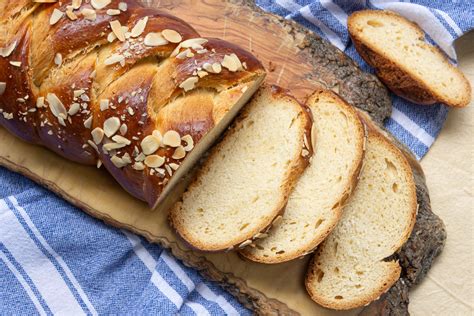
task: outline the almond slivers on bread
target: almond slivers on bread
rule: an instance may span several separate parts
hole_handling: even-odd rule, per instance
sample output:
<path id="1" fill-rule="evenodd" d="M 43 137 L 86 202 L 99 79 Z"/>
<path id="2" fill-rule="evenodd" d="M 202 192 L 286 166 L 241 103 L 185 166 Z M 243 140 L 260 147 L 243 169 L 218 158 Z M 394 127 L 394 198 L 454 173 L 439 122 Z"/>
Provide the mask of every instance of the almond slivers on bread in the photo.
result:
<path id="1" fill-rule="evenodd" d="M 288 261 L 305 255 L 313 251 L 327 236 L 337 224 L 342 214 L 343 205 L 356 185 L 364 153 L 365 129 L 355 110 L 336 95 L 329 91 L 317 91 L 309 98 L 307 105 L 312 111 L 315 129 L 311 135 L 317 140 L 317 145 L 309 167 L 305 171 L 290 196 L 282 221 L 268 232 L 268 237 L 255 242 L 256 247 L 247 247 L 240 252 L 243 256 L 254 261 L 271 264 Z"/>
<path id="2" fill-rule="evenodd" d="M 294 99 L 275 89 L 266 88 L 259 91 L 218 145 L 212 151 L 208 159 L 200 169 L 196 178 L 184 194 L 182 200 L 171 209 L 170 220 L 172 225 L 183 239 L 193 247 L 203 251 L 220 251 L 249 246 L 255 238 L 260 238 L 268 227 L 281 219 L 280 214 L 296 181 L 308 164 L 311 153 L 311 145 L 306 145 L 312 125 L 312 121 L 307 108 L 301 105 Z"/>
<path id="3" fill-rule="evenodd" d="M 471 102 L 471 86 L 460 70 L 453 66 L 439 49 L 425 42 L 425 34 L 416 24 L 393 12 L 374 10 L 364 10 L 353 13 L 348 20 L 348 29 L 357 50 L 364 60 L 376 69 L 378 76 L 395 94 L 419 104 L 430 104 L 441 102 L 452 107 L 465 107 Z"/>
<path id="4" fill-rule="evenodd" d="M 401 268 L 398 262 L 390 258 L 408 239 L 415 223 L 417 207 L 416 189 L 412 171 L 408 161 L 398 148 L 376 131 L 369 131 L 368 141 L 363 166 L 359 182 L 353 194 L 349 199 L 339 223 L 326 240 L 322 243 L 309 266 L 306 278 L 306 287 L 312 299 L 322 306 L 333 309 L 344 310 L 360 307 L 372 302 L 389 289 L 399 279 Z"/>

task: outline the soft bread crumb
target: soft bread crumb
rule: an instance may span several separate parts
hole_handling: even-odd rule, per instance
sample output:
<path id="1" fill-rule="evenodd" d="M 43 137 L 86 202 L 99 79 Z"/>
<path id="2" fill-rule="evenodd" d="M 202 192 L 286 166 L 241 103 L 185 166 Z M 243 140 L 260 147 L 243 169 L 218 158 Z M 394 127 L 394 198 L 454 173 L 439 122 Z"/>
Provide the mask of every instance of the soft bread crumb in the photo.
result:
<path id="1" fill-rule="evenodd" d="M 360 307 L 376 299 L 393 285 L 399 277 L 401 269 L 397 262 L 384 260 L 396 252 L 407 240 L 415 222 L 417 203 L 415 185 L 411 169 L 406 159 L 398 149 L 378 133 L 371 131 L 369 135 L 363 170 L 358 185 L 344 210 L 344 213 L 338 225 L 320 247 L 309 267 L 306 282 L 307 290 L 314 301 L 328 308 L 345 310 Z"/>
<path id="2" fill-rule="evenodd" d="M 269 237 L 256 241 L 256 248 L 246 248 L 240 253 L 249 259 L 264 263 L 278 263 L 291 260 L 312 252 L 320 242 L 322 242 L 335 226 L 341 217 L 343 205 L 356 183 L 363 157 L 365 137 L 365 130 L 355 110 L 336 95 L 328 91 L 318 91 L 309 98 L 307 105 L 312 111 L 316 132 L 316 149 L 310 165 L 298 182 L 290 197 L 281 223 L 269 231 Z"/>
<path id="3" fill-rule="evenodd" d="M 171 210 L 170 217 L 172 224 L 183 238 L 195 248 L 206 251 L 226 250 L 234 246 L 248 246 L 250 239 L 270 225 L 283 208 L 294 182 L 307 164 L 302 156 L 304 137 L 311 127 L 311 120 L 305 109 L 295 100 L 281 94 L 274 94 L 269 89 L 261 91 L 248 106 L 220 144 L 215 148 L 201 169 L 196 179 L 184 195 L 182 201 Z"/>
<path id="4" fill-rule="evenodd" d="M 425 34 L 418 26 L 399 15 L 389 11 L 365 10 L 356 12 L 349 17 L 348 24 L 349 31 L 359 53 L 367 62 L 377 69 L 378 74 L 391 90 L 403 97 L 418 103 L 427 104 L 432 104 L 436 102 L 441 102 L 454 107 L 464 107 L 468 105 L 471 99 L 471 86 L 460 70 L 450 64 L 447 58 L 435 47 L 425 42 Z"/>

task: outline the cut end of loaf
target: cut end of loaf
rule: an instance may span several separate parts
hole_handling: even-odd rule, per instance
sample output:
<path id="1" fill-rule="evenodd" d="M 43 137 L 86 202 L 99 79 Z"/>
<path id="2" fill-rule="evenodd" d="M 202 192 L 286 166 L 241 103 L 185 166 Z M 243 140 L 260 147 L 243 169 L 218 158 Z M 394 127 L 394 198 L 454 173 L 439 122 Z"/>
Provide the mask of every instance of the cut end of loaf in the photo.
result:
<path id="1" fill-rule="evenodd" d="M 309 133 L 311 126 L 311 119 L 305 108 L 294 99 L 286 95 L 280 90 L 266 88 L 259 91 L 218 145 L 212 151 L 208 159 L 200 169 L 196 178 L 184 194 L 182 200 L 173 207 L 170 213 L 170 220 L 172 225 L 183 239 L 194 248 L 204 251 L 219 251 L 243 248 L 252 244 L 253 239 L 257 238 L 277 219 L 287 201 L 289 193 L 305 167 L 311 154 L 310 149 L 306 148 L 304 139 Z"/>
<path id="2" fill-rule="evenodd" d="M 401 269 L 398 262 L 385 260 L 399 250 L 408 239 L 415 223 L 417 204 L 415 184 L 410 166 L 404 155 L 382 135 L 374 131 L 369 131 L 369 135 L 363 169 L 361 173 L 359 183 L 344 209 L 344 213 L 338 225 L 320 247 L 309 267 L 306 279 L 306 287 L 312 299 L 327 308 L 345 310 L 363 306 L 375 300 L 392 286 L 399 277 Z"/>
<path id="3" fill-rule="evenodd" d="M 314 129 L 312 133 L 313 143 L 317 143 L 314 155 L 309 166 L 299 180 L 290 196 L 281 222 L 270 230 L 266 238 L 256 241 L 253 248 L 248 247 L 240 252 L 243 256 L 253 261 L 269 264 L 274 264 L 289 261 L 310 253 L 323 241 L 336 225 L 340 218 L 343 206 L 356 184 L 362 162 L 365 144 L 365 130 L 355 110 L 335 94 L 329 91 L 323 90 L 314 93 L 307 102 L 314 118 Z"/>
<path id="4" fill-rule="evenodd" d="M 440 102 L 452 107 L 465 107 L 470 103 L 472 94 L 469 82 L 459 69 L 452 65 L 444 54 L 437 48 L 426 42 L 424 32 L 414 23 L 391 11 L 369 10 L 363 10 L 352 14 L 348 20 L 348 28 L 357 50 L 367 63 L 376 68 L 377 74 L 384 83 L 396 94 L 415 103 L 424 104 L 432 104 Z"/>

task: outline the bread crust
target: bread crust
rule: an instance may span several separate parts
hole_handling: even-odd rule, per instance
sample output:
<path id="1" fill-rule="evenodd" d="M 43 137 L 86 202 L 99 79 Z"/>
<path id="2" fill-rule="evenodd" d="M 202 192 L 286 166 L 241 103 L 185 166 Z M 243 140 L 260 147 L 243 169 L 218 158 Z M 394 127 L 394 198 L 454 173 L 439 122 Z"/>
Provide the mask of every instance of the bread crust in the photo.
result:
<path id="1" fill-rule="evenodd" d="M 344 300 L 344 302 L 321 295 L 315 291 L 311 285 L 317 282 L 317 264 L 318 256 L 326 244 L 323 242 L 309 264 L 307 273 L 305 279 L 305 286 L 310 297 L 317 303 L 327 308 L 339 310 L 346 310 L 361 307 L 367 305 L 378 298 L 392 287 L 399 278 L 402 269 L 397 261 L 381 261 L 386 267 L 386 278 L 379 282 L 380 286 L 372 292 L 350 300 Z M 401 163 L 401 168 L 406 176 L 410 190 L 409 194 L 410 198 L 410 211 L 407 219 L 408 225 L 398 241 L 394 245 L 390 251 L 394 254 L 398 251 L 409 238 L 415 224 L 418 206 L 416 192 L 416 185 L 411 167 L 404 153 L 399 150 L 387 137 L 383 135 L 371 120 L 368 115 L 360 111 L 360 116 L 364 123 L 367 127 L 369 135 L 368 137 L 374 139 L 378 142 L 382 143 L 386 150 L 391 152 L 397 156 Z"/>
<path id="2" fill-rule="evenodd" d="M 375 68 L 377 75 L 392 92 L 399 96 L 417 104 L 430 105 L 439 102 L 443 103 L 448 106 L 460 108 L 465 107 L 471 102 L 472 89 L 468 81 L 460 70 L 449 63 L 444 54 L 436 47 L 429 45 L 429 49 L 435 54 L 443 59 L 443 63 L 461 78 L 464 85 L 462 98 L 459 101 L 451 98 L 446 98 L 438 93 L 435 88 L 431 87 L 421 80 L 408 68 L 404 65 L 388 58 L 382 50 L 364 41 L 357 29 L 355 23 L 357 17 L 369 14 L 383 15 L 393 17 L 408 27 L 413 28 L 423 39 L 425 35 L 421 28 L 416 24 L 391 11 L 367 10 L 354 12 L 348 19 L 348 29 L 352 40 L 357 51 L 364 60 L 370 65 Z"/>
<path id="3" fill-rule="evenodd" d="M 365 152 L 367 138 L 367 134 L 365 129 L 365 125 L 361 121 L 358 125 L 358 132 L 355 136 L 362 145 L 358 154 L 357 162 L 349 173 L 353 175 L 347 179 L 344 192 L 338 202 L 335 204 L 339 205 L 333 209 L 334 215 L 330 221 L 326 221 L 325 228 L 319 235 L 314 238 L 310 244 L 305 245 L 305 247 L 295 252 L 291 252 L 285 251 L 285 256 L 277 258 L 273 257 L 256 256 L 253 252 L 244 249 L 239 253 L 245 258 L 255 262 L 267 264 L 276 264 L 290 261 L 294 259 L 301 258 L 311 253 L 321 244 L 337 225 L 343 213 L 343 207 L 351 195 L 358 182 L 360 173 L 362 169 L 363 159 Z M 305 104 L 311 110 L 310 104 L 314 104 L 320 96 L 325 96 L 334 99 L 348 112 L 352 114 L 357 121 L 359 121 L 359 117 L 357 111 L 337 94 L 329 90 L 323 89 L 319 89 L 309 96 Z"/>
<path id="4" fill-rule="evenodd" d="M 6 33 L 6 38 L 0 38 L 0 49 L 13 45 L 13 51 L 6 57 L 0 56 L 0 83 L 6 87 L 0 98 L 0 124 L 25 141 L 43 146 L 72 161 L 86 165 L 102 164 L 124 189 L 153 208 L 167 185 L 175 174 L 176 169 L 183 165 L 192 149 L 188 150 L 184 158 L 174 159 L 175 147 L 162 146 L 153 154 L 165 159 L 166 173 L 160 174 L 136 158 L 141 150 L 141 141 L 157 130 L 163 135 L 168 131 L 176 131 L 180 137 L 190 136 L 195 146 L 216 127 L 234 106 L 242 104 L 248 97 L 244 90 L 255 91 L 265 76 L 265 68 L 252 54 L 233 44 L 217 39 L 203 39 L 188 23 L 155 8 L 145 7 L 137 0 L 113 0 L 106 8 L 93 10 L 93 5 L 84 1 L 76 13 L 86 9 L 94 12 L 96 18 L 88 19 L 81 13 L 74 20 L 64 15 L 70 2 L 36 3 L 9 0 L 5 10 L 16 14 L 5 16 L 0 12 L 0 33 Z M 104 129 L 104 121 L 111 118 L 119 120 L 125 129 L 115 132 L 114 136 L 124 136 L 129 144 L 117 150 L 104 150 L 105 142 L 113 142 L 109 136 L 97 143 L 93 142 L 91 133 L 95 128 Z M 110 22 L 114 21 L 131 30 L 145 17 L 147 21 L 141 34 L 122 41 L 117 39 L 109 43 L 108 35 L 113 33 Z M 167 41 L 164 45 L 145 45 L 146 35 L 172 29 L 179 33 L 181 39 L 178 44 Z M 198 38 L 204 41 L 190 50 L 194 52 L 181 59 L 172 54 L 183 41 Z M 234 54 L 242 65 L 236 72 L 221 65 L 225 57 Z M 52 93 L 59 100 L 62 117 L 52 111 L 49 97 Z M 117 15 L 107 14 L 108 9 L 117 8 L 120 2 L 126 3 L 128 8 Z M 206 64 L 218 64 L 220 70 L 196 74 Z M 115 54 L 123 56 L 123 64 L 105 62 Z M 50 24 L 51 15 L 58 10 L 64 13 L 56 23 Z M 188 91 L 181 85 L 189 78 L 198 80 Z M 208 99 L 191 97 L 200 92 L 208 92 Z M 101 100 L 109 100 L 110 108 L 100 109 Z M 112 162 L 127 156 L 125 166 Z M 182 107 L 166 108 L 171 104 L 175 104 L 180 98 Z M 43 106 L 37 106 L 38 98 L 44 98 Z M 137 161 L 143 165 L 134 168 Z"/>
<path id="5" fill-rule="evenodd" d="M 304 121 L 302 130 L 301 149 L 292 160 L 290 166 L 286 172 L 284 181 L 281 187 L 283 194 L 280 198 L 268 220 L 257 228 L 241 236 L 237 236 L 227 243 L 218 246 L 210 245 L 204 245 L 199 241 L 195 240 L 187 233 L 185 228 L 179 220 L 174 214 L 181 203 L 179 201 L 170 211 L 169 218 L 170 224 L 185 243 L 193 249 L 205 252 L 210 252 L 229 251 L 243 248 L 243 245 L 250 246 L 252 241 L 256 240 L 258 235 L 262 233 L 266 233 L 271 227 L 276 219 L 282 215 L 290 194 L 297 182 L 297 181 L 308 165 L 313 152 L 311 145 L 307 149 L 303 141 L 303 134 L 310 138 L 312 123 L 312 117 L 309 109 L 304 105 L 300 103 L 285 90 L 276 86 L 263 86 L 254 96 L 254 100 L 265 94 L 269 94 L 274 98 L 283 98 L 288 100 L 297 106 Z M 227 133 L 232 133 L 232 131 L 247 115 L 248 110 L 244 109 Z M 213 153 L 219 151 L 219 143 L 211 151 L 209 158 L 207 163 L 211 164 L 214 158 Z M 309 156 L 302 157 L 301 151 L 306 148 L 309 152 Z M 204 170 L 199 170 L 195 178 L 198 179 Z M 189 188 L 193 187 L 192 183 Z M 225 138 L 221 142 L 225 142 Z"/>

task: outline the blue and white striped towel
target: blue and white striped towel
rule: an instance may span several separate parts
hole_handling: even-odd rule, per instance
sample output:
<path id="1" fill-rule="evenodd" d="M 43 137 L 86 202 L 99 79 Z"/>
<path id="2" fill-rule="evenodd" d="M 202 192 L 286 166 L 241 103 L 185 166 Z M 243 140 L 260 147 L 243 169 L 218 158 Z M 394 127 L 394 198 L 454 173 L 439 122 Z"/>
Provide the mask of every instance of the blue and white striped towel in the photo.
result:
<path id="1" fill-rule="evenodd" d="M 74 208 L 53 194 L 41 188 L 23 177 L 0 168 L 0 315 L 32 314 L 127 314 L 192 315 L 251 314 L 232 297 L 215 284 L 206 281 L 195 271 L 184 266 L 163 249 L 129 233 L 109 227 Z M 412 3 L 383 0 L 372 1 L 326 0 L 315 1 L 303 0 L 257 0 L 258 4 L 265 9 L 295 20 L 312 29 L 354 58 L 366 70 L 370 70 L 356 54 L 347 34 L 345 26 L 348 13 L 365 8 L 384 8 L 394 10 L 414 20 L 427 31 L 430 41 L 437 44 L 455 61 L 456 56 L 452 46 L 453 40 L 474 26 L 474 3 L 470 1 L 441 1 L 417 0 Z M 423 157 L 440 131 L 447 114 L 446 108 L 440 105 L 429 107 L 416 106 L 394 97 L 394 114 L 387 124 L 388 129 L 411 148 L 419 158 Z"/>

